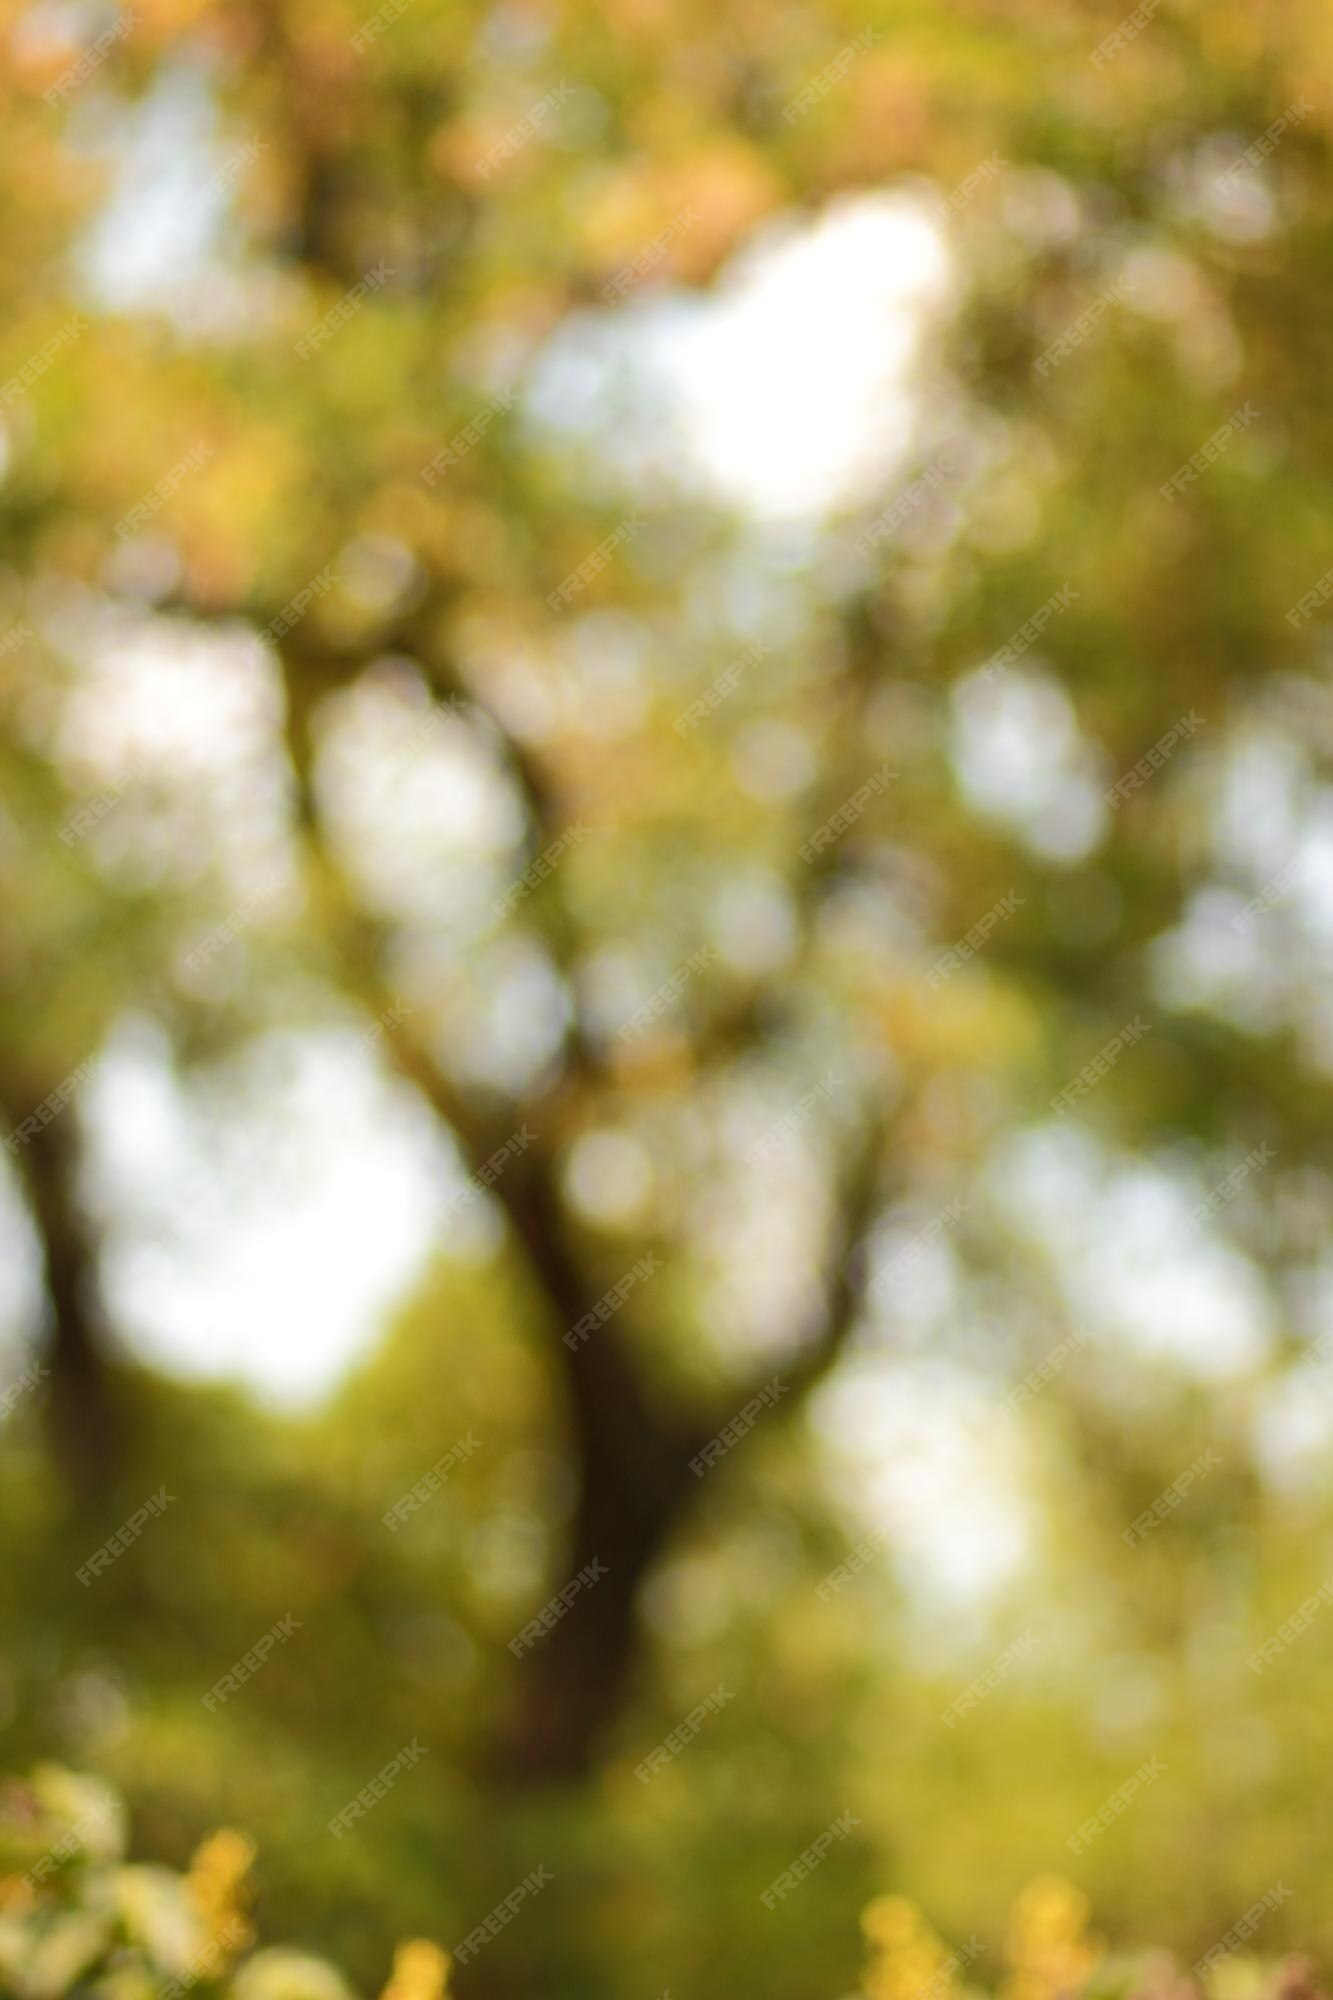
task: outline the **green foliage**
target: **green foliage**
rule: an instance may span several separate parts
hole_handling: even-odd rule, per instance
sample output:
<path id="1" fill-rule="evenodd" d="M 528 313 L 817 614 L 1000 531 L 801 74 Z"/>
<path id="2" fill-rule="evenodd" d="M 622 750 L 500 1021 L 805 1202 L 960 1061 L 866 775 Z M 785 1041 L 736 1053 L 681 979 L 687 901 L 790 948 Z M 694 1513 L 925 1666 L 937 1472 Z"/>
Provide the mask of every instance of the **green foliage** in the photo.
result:
<path id="1" fill-rule="evenodd" d="M 198 1944 L 179 1869 L 220 1819 L 255 1831 L 260 1922 L 375 1991 L 398 1937 L 461 1938 L 542 1862 L 558 1879 L 458 1980 L 484 1999 L 827 1998 L 853 1988 L 858 1910 L 884 1884 L 998 1948 L 1012 1901 L 1146 1758 L 1166 1770 L 1073 1864 L 1114 1944 L 1107 1992 L 1170 1993 L 1171 1968 L 1117 1955 L 1158 1936 L 1188 1963 L 1280 1880 L 1259 1946 L 1333 1953 L 1329 1615 L 1260 1673 L 1251 1656 L 1324 1589 L 1333 1529 L 1324 1342 L 1333 1187 L 1328 1016 L 1329 613 L 1290 614 L 1329 569 L 1333 233 L 1326 3 L 1166 0 L 1108 61 L 1093 58 L 1117 20 L 1066 0 L 701 5 L 699 0 L 412 0 L 367 39 L 361 0 L 140 0 L 97 71 L 58 101 L 79 9 L 11 8 L 0 146 L 0 1110 L 10 1134 L 75 1072 L 137 1036 L 218 1178 L 281 1207 L 265 1174 L 295 1053 L 336 1029 L 371 1035 L 382 1122 L 428 1136 L 434 1243 L 338 1395 L 299 1418 L 150 1367 L 124 1275 L 171 1204 L 173 1171 L 95 1170 L 115 1110 L 80 1099 L 4 1156 L 5 1240 L 32 1310 L 4 1298 L 5 1372 L 41 1357 L 52 1377 L 0 1415 L 0 1726 L 11 1767 L 54 1756 L 120 1788 L 150 1870 L 123 1868 L 106 1824 L 26 1908 L 5 1905 L 2 1967 L 20 2000 L 75 1990 L 140 2000 Z M 913 367 L 900 456 L 878 489 L 796 525 L 757 521 L 681 468 L 648 477 L 614 368 L 596 398 L 586 342 L 724 298 L 769 226 L 809 228 L 867 193 L 923 202 L 939 219 L 950 275 Z M 613 1527 L 654 1519 L 662 1476 L 745 1405 L 757 1368 L 812 1376 L 687 1492 L 628 1592 L 629 1667 L 585 1675 L 605 1704 L 578 1769 L 524 1784 L 500 1751 L 551 1690 L 510 1641 L 576 1569 L 583 1496 L 605 1473 Z M 204 135 L 226 189 L 200 265 L 183 254 L 164 292 L 91 288 L 89 251 L 137 158 L 136 228 L 157 230 L 151 183 Z M 185 718 L 208 645 L 249 661 L 246 757 L 211 791 Z M 83 1781 L 46 1773 L 7 1812 L 19 1872 L 83 1811 Z M 478 841 L 455 840 L 463 778 L 414 765 L 413 732 L 456 729 L 492 783 Z M 987 691 L 1029 689 L 1005 767 L 969 786 L 965 734 Z M 1040 1173 L 1029 1150 L 1057 1095 L 1136 1016 L 1151 1028 L 1065 1115 Z M 561 1335 L 649 1252 L 663 1264 L 572 1369 Z M 746 1147 L 829 1072 L 789 1179 Z M 478 1240 L 446 1202 L 530 1122 L 533 1146 L 488 1192 Z M 940 454 L 957 472 L 864 560 L 855 541 Z M 854 1832 L 776 1912 L 763 1889 L 843 1812 Z M 414 1738 L 427 1752 L 343 1839 L 328 1823 Z M 883 765 L 898 771 L 813 868 L 801 847 Z M 161 1487 L 172 1504 L 88 1587 L 78 1570 Z M 89 691 L 128 683 L 146 651 L 160 669 L 121 738 Z M 1103 793 L 1191 713 L 1201 726 L 1112 811 Z M 383 1516 L 469 1433 L 479 1449 L 394 1530 Z M 1292 105 L 1309 107 L 1229 202 L 1217 181 Z M 1140 1544 L 1125 1533 L 1207 1451 L 1221 1462 Z M 719 1685 L 734 1696 L 646 1783 L 639 1767 Z M 1258 414 L 1174 500 L 1161 487 L 1244 405 Z M 769 650 L 691 733 L 677 725 L 758 634 Z M 299 1626 L 221 1706 L 205 1695 L 283 1618 Z M 1303 1991 L 1274 1964 L 1228 1970 L 1217 2000 Z M 1260 1147 L 1273 1163 L 1196 1228 L 1188 1210 Z M 640 1037 L 620 1022 L 707 945 L 712 953 Z M 796 362 L 759 437 L 766 453 L 826 358 Z M 552 595 L 636 510 L 644 522 L 559 610 Z M 1160 1216 L 1209 1272 L 1162 1276 L 1149 1223 Z M 1069 604 L 987 684 L 977 674 L 1066 586 Z M 1012 913 L 940 984 L 930 968 L 1005 898 Z M 141 749 L 147 768 L 85 836 L 64 835 Z M 1028 1633 L 1035 1644 L 956 1726 L 951 1705 Z M 501 892 L 576 825 L 586 836 L 509 909 Z M 792 100 L 868 28 L 871 40 L 804 116 Z M 299 346 L 382 262 L 391 268 L 311 355 Z M 201 968 L 258 874 L 280 889 Z M 1306 872 L 1246 933 L 1236 921 L 1295 858 Z M 208 449 L 134 534 L 122 525 L 199 445 Z M 243 1988 L 233 2000 L 334 2000 L 334 1985 Z M 237 1253 L 224 1219 L 195 1233 L 224 1268 Z M 623 308 L 605 290 L 666 238 Z M 558 112 L 512 150 L 507 135 L 555 92 Z M 825 1586 L 867 1533 L 879 1540 L 845 1588 Z M 950 1203 L 960 1215 L 926 1258 L 912 1244 Z M 1041 358 L 1085 314 L 1093 328 L 1054 369 Z M 276 1346 L 312 1312 L 296 1283 Z M 917 1478 L 947 1432 L 946 1477 Z"/>

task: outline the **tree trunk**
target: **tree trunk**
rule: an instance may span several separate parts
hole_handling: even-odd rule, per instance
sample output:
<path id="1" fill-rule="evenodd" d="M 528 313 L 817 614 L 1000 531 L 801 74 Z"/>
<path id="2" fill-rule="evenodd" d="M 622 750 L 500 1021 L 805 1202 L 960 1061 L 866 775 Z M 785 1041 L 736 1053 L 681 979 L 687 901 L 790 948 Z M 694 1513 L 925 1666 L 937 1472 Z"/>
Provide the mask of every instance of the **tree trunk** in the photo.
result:
<path id="1" fill-rule="evenodd" d="M 68 1111 L 41 1129 L 29 1142 L 20 1157 L 45 1260 L 47 1293 L 53 1322 L 49 1364 L 51 1374 L 49 1408 L 53 1451 L 77 1503 L 84 1508 L 100 1502 L 109 1490 L 116 1464 L 115 1418 L 107 1367 L 93 1328 L 97 1312 L 95 1262 L 74 1192 L 77 1140 Z"/>
<path id="2" fill-rule="evenodd" d="M 587 1579 L 550 1630 L 534 1637 L 523 1653 L 513 1711 L 496 1760 L 496 1776 L 516 1788 L 576 1781 L 586 1777 L 599 1760 L 602 1734 L 620 1712 L 631 1683 L 639 1649 L 638 1600 L 642 1583 L 679 1528 L 697 1483 L 688 1470 L 689 1445 L 681 1441 L 673 1472 L 665 1478 L 660 1466 L 650 1488 L 627 1492 L 612 1472 L 614 1454 L 597 1453 L 582 1466 L 583 1483 L 564 1583 L 587 1573 Z"/>

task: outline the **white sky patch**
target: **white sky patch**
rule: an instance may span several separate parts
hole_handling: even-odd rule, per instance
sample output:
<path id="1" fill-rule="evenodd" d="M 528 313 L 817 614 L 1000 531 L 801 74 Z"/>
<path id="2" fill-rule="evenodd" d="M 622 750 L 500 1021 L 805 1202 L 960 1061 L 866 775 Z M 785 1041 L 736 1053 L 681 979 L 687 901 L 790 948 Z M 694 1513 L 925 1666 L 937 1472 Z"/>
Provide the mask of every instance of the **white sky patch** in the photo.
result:
<path id="1" fill-rule="evenodd" d="M 240 895 L 257 888 L 295 887 L 295 860 L 290 837 L 290 773 L 282 740 L 282 691 L 273 660 L 241 624 L 214 631 L 189 620 L 127 610 L 82 593 L 70 595 L 39 616 L 49 644 L 72 662 L 72 677 L 62 698 L 54 688 L 41 691 L 49 712 L 30 718 L 71 792 L 71 808 L 106 785 L 124 785 L 123 793 L 86 839 L 108 872 L 140 883 L 185 884 L 214 871 L 227 891 Z"/>
<path id="2" fill-rule="evenodd" d="M 437 997 L 438 1045 L 455 1075 L 514 1100 L 537 1085 L 556 1057 L 570 1019 L 570 1003 L 561 975 L 536 937 L 517 932 L 460 954 L 453 968 L 444 967 L 445 992 Z M 416 991 L 412 971 L 404 968 L 408 984 Z"/>
<path id="3" fill-rule="evenodd" d="M 41 1255 L 37 1234 L 23 1207 L 18 1173 L 7 1151 L 0 1165 L 0 1396 L 26 1362 L 28 1344 L 40 1320 L 42 1309 L 42 1282 Z"/>
<path id="4" fill-rule="evenodd" d="M 920 1613 L 975 1614 L 1015 1585 L 1031 1557 L 1035 1540 L 1032 1510 L 1017 1472 L 1014 1427 L 997 1420 L 994 1400 L 972 1374 L 937 1362 L 866 1355 L 848 1362 L 814 1397 L 810 1419 L 834 1458 L 838 1490 L 854 1500 L 861 1530 L 886 1523 L 901 1579 Z"/>
<path id="5" fill-rule="evenodd" d="M 358 1034 L 368 1024 L 357 1022 L 341 1033 L 274 1033 L 249 1044 L 209 1075 L 183 1083 L 172 1073 L 164 1041 L 146 1024 L 125 1024 L 89 1092 L 92 1191 L 109 1225 L 103 1270 L 115 1322 L 135 1350 L 175 1375 L 246 1383 L 259 1397 L 294 1407 L 317 1400 L 382 1339 L 386 1318 L 407 1296 L 436 1244 L 464 1258 L 489 1255 L 497 1240 L 495 1220 L 485 1203 L 465 1203 L 442 1222 L 445 1202 L 464 1180 L 446 1138 L 415 1094 L 379 1071 Z"/>
<path id="6" fill-rule="evenodd" d="M 934 223 L 916 203 L 903 197 L 867 196 L 833 204 L 813 225 L 778 223 L 743 253 L 721 282 L 712 311 L 699 313 L 666 360 L 668 379 L 674 381 L 688 447 L 721 496 L 756 514 L 787 517 L 818 513 L 845 502 L 870 497 L 887 466 L 903 459 L 915 425 L 912 375 L 928 312 L 942 303 L 949 274 L 948 252 Z"/>
<path id="7" fill-rule="evenodd" d="M 763 716 L 739 727 L 733 740 L 730 763 L 741 788 L 752 797 L 766 804 L 795 798 L 810 787 L 817 774 L 817 756 L 808 734 L 793 724 Z"/>
<path id="8" fill-rule="evenodd" d="M 718 1329 L 717 1345 L 724 1360 L 769 1354 L 776 1364 L 798 1344 L 801 1330 L 818 1325 L 823 1305 L 822 1267 L 827 1161 L 822 1165 L 795 1141 L 788 1156 L 747 1170 L 745 1178 L 724 1189 L 701 1177 L 688 1218 L 691 1245 L 701 1273 L 699 1313 L 704 1326 Z"/>
<path id="9" fill-rule="evenodd" d="M 1277 1489 L 1301 1496 L 1330 1484 L 1329 1465 L 1333 1444 L 1333 1373 L 1327 1364 L 1302 1363 L 1262 1389 L 1252 1426 L 1256 1456 L 1267 1480 Z"/>
<path id="10" fill-rule="evenodd" d="M 581 1135 L 569 1149 L 564 1165 L 564 1190 L 572 1205 L 596 1225 L 610 1229 L 632 1226 L 643 1221 L 653 1189 L 654 1176 L 651 1158 L 640 1140 L 627 1132 L 612 1130 L 592 1130 Z"/>
<path id="11" fill-rule="evenodd" d="M 699 1094 L 676 1121 L 671 1137 L 682 1194 L 682 1226 L 696 1272 L 699 1322 L 725 1367 L 742 1358 L 768 1358 L 775 1368 L 817 1334 L 823 1324 L 832 1184 L 840 1119 L 855 1096 L 850 1062 L 804 1077 L 793 1074 L 728 1079 L 706 1096 Z"/>
<path id="12" fill-rule="evenodd" d="M 1300 1037 L 1305 1060 L 1333 1070 L 1333 788 L 1318 783 L 1307 749 L 1287 733 L 1271 728 L 1247 727 L 1215 762 L 1211 799 L 1217 879 L 1190 895 L 1180 922 L 1153 942 L 1152 967 L 1155 988 L 1170 1006 L 1206 1008 L 1256 1035 L 1291 1026 Z"/>
<path id="13" fill-rule="evenodd" d="M 494 905 L 537 857 L 526 835 L 526 811 L 490 723 L 469 704 L 436 700 L 410 661 L 386 658 L 320 707 L 316 772 L 321 811 L 345 870 L 366 903 L 400 925 L 393 978 L 402 992 L 431 1019 L 430 1037 L 454 1075 L 514 1098 L 531 1088 L 556 1056 L 570 1017 L 568 995 L 547 951 L 523 925 L 524 899 L 518 901 L 507 928 Z M 556 865 L 573 868 L 579 857 L 571 850 Z"/>
<path id="14" fill-rule="evenodd" d="M 629 735 L 641 728 L 649 708 L 651 688 L 649 634 L 638 620 L 620 612 L 599 610 L 571 621 L 558 652 L 565 680 L 566 711 L 573 726 L 594 737 L 612 739 Z"/>
<path id="15" fill-rule="evenodd" d="M 83 269 L 96 304 L 109 311 L 172 307 L 186 285 L 201 278 L 224 205 L 222 193 L 210 193 L 208 182 L 218 168 L 211 94 L 202 74 L 177 67 L 163 72 L 139 107 L 117 107 L 112 191 L 84 246 Z"/>
<path id="16" fill-rule="evenodd" d="M 1253 1442 L 1257 1461 L 1273 1487 L 1300 1497 L 1333 1487 L 1333 1251 L 1323 1250 L 1312 1262 L 1286 1272 L 1284 1286 L 1289 1331 L 1305 1342 L 1303 1348 L 1280 1373 L 1260 1386 L 1253 1417 Z M 1326 1236 L 1329 1201 L 1326 1187 L 1320 1188 L 1314 1220 L 1320 1235 Z"/>
<path id="17" fill-rule="evenodd" d="M 1273 185 L 1264 164 L 1247 161 L 1244 156 L 1257 134 L 1235 132 L 1213 135 L 1190 155 L 1177 155 L 1169 165 L 1169 183 L 1174 206 L 1189 220 L 1199 222 L 1224 241 L 1246 243 L 1259 240 L 1273 232 L 1280 219 Z"/>
<path id="18" fill-rule="evenodd" d="M 401 923 L 435 926 L 450 938 L 475 933 L 493 924 L 492 902 L 521 870 L 524 815 L 520 798 L 474 709 L 437 700 L 409 661 L 385 659 L 345 691 L 327 699 L 319 708 L 316 776 L 322 814 L 348 872 L 372 907 Z"/>
<path id="19" fill-rule="evenodd" d="M 1220 865 L 1243 880 L 1255 876 L 1261 879 L 1276 873 L 1289 858 L 1297 842 L 1303 797 L 1310 788 L 1311 768 L 1307 752 L 1283 731 L 1252 725 L 1228 744 L 1217 764 L 1218 787 L 1213 810 L 1213 845 Z"/>
<path id="20" fill-rule="evenodd" d="M 716 887 L 708 922 L 718 957 L 729 966 L 752 976 L 776 976 L 789 964 L 797 946 L 797 926 L 791 895 L 779 875 L 756 866 L 746 873 L 734 872 Z"/>
<path id="21" fill-rule="evenodd" d="M 1308 750 L 1277 731 L 1248 731 L 1229 746 L 1216 812 L 1214 841 L 1220 864 L 1257 894 L 1273 889 L 1273 907 L 1284 906 L 1314 944 L 1333 945 L 1333 787 L 1317 784 Z"/>
<path id="22" fill-rule="evenodd" d="M 110 172 L 109 193 L 78 245 L 76 268 L 93 307 L 110 312 L 162 312 L 184 336 L 243 338 L 270 327 L 276 312 L 295 290 L 290 273 L 245 257 L 244 238 L 237 221 L 237 195 L 266 145 L 259 130 L 222 131 L 212 82 L 204 69 L 188 60 L 160 65 L 150 88 L 140 100 L 108 97 L 102 78 L 94 76 L 70 104 L 70 142 Z"/>
<path id="23" fill-rule="evenodd" d="M 1060 683 L 1035 665 L 1010 668 L 987 680 L 980 672 L 967 677 L 954 689 L 951 755 L 959 785 L 969 804 L 982 816 L 1009 826 L 1031 850 L 1049 860 L 1071 864 L 1084 858 L 1104 837 L 1108 815 L 1099 781 L 1101 759 L 1081 733 L 1071 702 Z"/>
<path id="24" fill-rule="evenodd" d="M 916 1348 L 944 1335 L 955 1320 L 963 1302 L 958 1262 L 949 1238 L 947 1216 L 942 1230 L 931 1226 L 945 1214 L 944 1202 L 933 1210 L 924 1202 L 896 1207 L 875 1230 L 870 1247 L 870 1310 L 891 1337 Z"/>
<path id="25" fill-rule="evenodd" d="M 624 612 L 605 609 L 567 618 L 535 644 L 531 636 L 482 611 L 460 616 L 457 646 L 468 678 L 487 689 L 487 702 L 508 735 L 519 743 L 540 743 L 566 732 L 610 739 L 631 735 L 643 725 L 653 693 L 651 667 L 654 636 L 641 620 Z"/>
<path id="26" fill-rule="evenodd" d="M 1242 930 L 1236 925 L 1243 918 L 1248 898 L 1241 892 L 1212 886 L 1189 895 L 1180 923 L 1154 941 L 1150 952 L 1154 989 L 1172 1008 L 1205 1007 L 1228 1018 L 1248 1033 L 1263 1033 L 1278 1028 L 1286 1012 L 1287 971 L 1273 956 L 1257 926 Z"/>
<path id="27" fill-rule="evenodd" d="M 1122 1343 L 1173 1362 L 1202 1378 L 1222 1381 L 1250 1373 L 1268 1359 L 1275 1333 L 1273 1305 L 1256 1266 L 1220 1232 L 1191 1228 L 1190 1216 L 1207 1189 L 1153 1164 L 1118 1161 L 1077 1128 L 1044 1126 L 1002 1143 L 989 1170 L 993 1199 L 1015 1228 L 1043 1252 L 1064 1290 L 1073 1324 L 1099 1338 L 1108 1350 Z"/>
<path id="28" fill-rule="evenodd" d="M 774 522 L 811 520 L 875 496 L 914 448 L 920 404 L 916 388 L 925 337 L 951 289 L 952 269 L 944 237 L 921 200 L 902 194 L 872 194 L 836 200 L 816 218 L 786 216 L 763 229 L 724 270 L 711 294 L 670 293 L 570 319 L 549 344 L 536 372 L 528 407 L 541 426 L 592 443 L 602 463 L 631 478 L 680 478 L 741 513 Z"/>

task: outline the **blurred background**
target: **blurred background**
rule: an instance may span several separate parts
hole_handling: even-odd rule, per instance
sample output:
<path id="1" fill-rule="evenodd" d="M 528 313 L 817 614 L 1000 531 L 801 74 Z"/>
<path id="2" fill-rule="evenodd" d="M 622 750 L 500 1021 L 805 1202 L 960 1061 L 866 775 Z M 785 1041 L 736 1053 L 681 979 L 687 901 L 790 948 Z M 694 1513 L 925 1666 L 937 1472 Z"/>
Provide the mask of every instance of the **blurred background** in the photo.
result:
<path id="1" fill-rule="evenodd" d="M 1106 1935 L 1198 1955 L 1279 1881 L 1260 1943 L 1328 1951 L 1333 1633 L 1333 1263 L 1329 1248 L 1333 805 L 1330 568 L 1333 18 L 1318 0 L 1117 1 L 749 0 L 135 0 L 8 0 L 3 28 L 0 264 L 0 1763 L 58 1758 L 126 1792 L 139 1853 L 177 1865 L 223 1819 L 254 1832 L 261 1927 L 328 1953 L 372 1991 L 403 1934 L 455 1944 L 540 1865 L 552 1880 L 458 1977 L 463 1996 L 836 1995 L 855 1983 L 861 1904 L 900 1889 L 987 1959 L 1015 1890 L 1052 1868 L 1087 1889 Z M 339 1838 L 328 1822 L 412 1743 L 425 1750 Z M 766 1887 L 845 1814 L 822 1865 L 769 1908 Z M 296 1621 L 217 1701 L 204 1699 L 282 1620 Z M 1146 1765 L 1127 1809 L 1079 1831 Z"/>

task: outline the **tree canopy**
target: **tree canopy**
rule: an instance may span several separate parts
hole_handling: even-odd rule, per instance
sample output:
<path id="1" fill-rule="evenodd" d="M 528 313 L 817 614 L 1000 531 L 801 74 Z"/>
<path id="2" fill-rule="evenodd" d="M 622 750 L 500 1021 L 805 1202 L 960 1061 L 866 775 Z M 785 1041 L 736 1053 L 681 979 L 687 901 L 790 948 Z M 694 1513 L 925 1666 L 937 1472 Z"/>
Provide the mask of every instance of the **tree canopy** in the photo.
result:
<path id="1" fill-rule="evenodd" d="M 1076 1877 L 1115 1937 L 1203 1952 L 1280 1876 L 1270 1939 L 1324 1949 L 1325 1573 L 1330 1543 L 1329 533 L 1330 19 L 1324 7 L 915 4 L 792 7 L 310 0 L 139 0 L 132 13 L 22 5 L 5 26 L 0 283 L 0 1074 L 9 1280 L 0 1329 L 0 1711 L 14 1768 L 53 1754 L 123 1786 L 145 1850 L 177 1864 L 224 1817 L 259 1837 L 261 1912 L 372 1988 L 401 1936 L 456 1940 L 541 1865 L 558 1877 L 458 1980 L 468 1994 L 829 1993 L 857 1978 L 856 1913 L 881 1889 L 914 1895 L 950 1936 L 1000 1935 L 1014 1894 L 1055 1867 Z M 768 1909 L 764 1889 L 843 1814 L 855 1823 L 797 1898 Z M 419 1739 L 364 1829 L 327 1822 Z M 1069 1842 L 1153 1758 L 1164 1770 L 1095 1841 Z"/>

